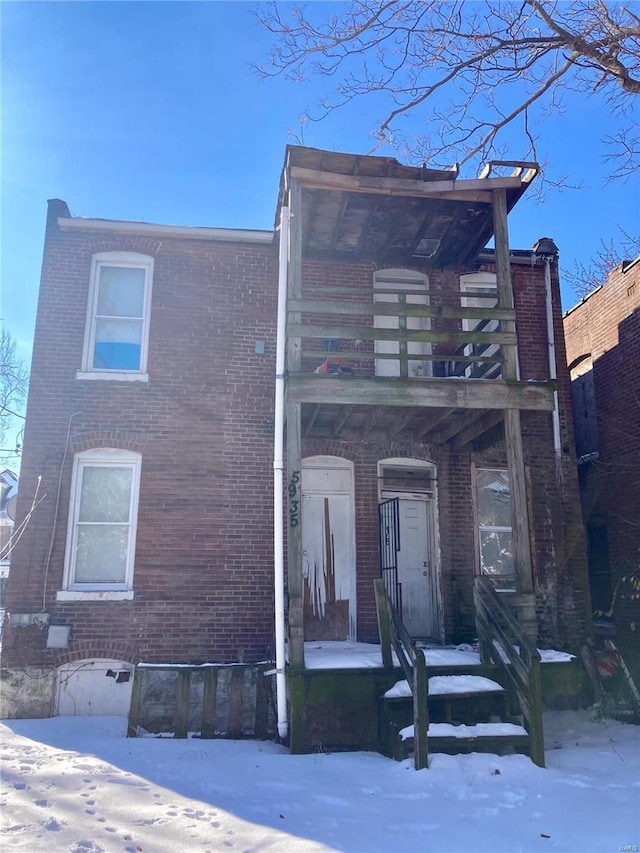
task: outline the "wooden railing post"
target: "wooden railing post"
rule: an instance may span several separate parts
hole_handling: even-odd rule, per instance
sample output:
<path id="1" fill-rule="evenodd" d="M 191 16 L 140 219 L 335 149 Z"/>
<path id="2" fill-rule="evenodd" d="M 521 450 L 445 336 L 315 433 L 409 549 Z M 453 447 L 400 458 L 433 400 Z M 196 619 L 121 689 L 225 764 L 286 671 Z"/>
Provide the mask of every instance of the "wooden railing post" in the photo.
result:
<path id="1" fill-rule="evenodd" d="M 127 737 L 137 737 L 138 726 L 140 721 L 141 701 L 144 676 L 146 670 L 136 667 L 134 670 L 133 679 L 132 694 L 129 715 L 127 730 Z"/>
<path id="2" fill-rule="evenodd" d="M 204 673 L 203 696 L 203 703 L 201 729 L 201 737 L 204 739 L 214 738 L 215 734 L 216 703 L 217 693 L 218 669 L 209 666 Z"/>
<path id="3" fill-rule="evenodd" d="M 380 638 L 382 662 L 385 668 L 392 667 L 393 665 L 391 646 L 391 624 L 389 612 L 387 604 L 387 597 L 383 579 L 379 578 L 374 580 L 374 586 L 378 624 Z"/>
<path id="4" fill-rule="evenodd" d="M 487 657 L 500 668 L 511 693 L 517 699 L 529 737 L 530 754 L 533 761 L 544 768 L 544 752 L 540 663 L 540 654 L 526 636 L 520 623 L 513 617 L 501 596 L 497 595 L 488 578 L 481 576 L 474 580 L 474 600 L 476 615 L 476 625 L 484 663 Z"/>
<path id="5" fill-rule="evenodd" d="M 414 763 L 416 771 L 428 767 L 428 704 L 427 700 L 428 692 L 428 685 L 424 652 L 420 649 L 416 649 L 413 671 L 413 697 L 414 719 Z"/>
<path id="6" fill-rule="evenodd" d="M 175 729 L 175 739 L 184 739 L 188 737 L 189 716 L 190 704 L 191 670 L 186 668 L 178 670 L 178 678 L 176 702 Z"/>
<path id="7" fill-rule="evenodd" d="M 544 741 L 542 714 L 542 695 L 540 661 L 536 656 L 530 661 L 530 670 L 531 688 L 530 692 L 531 700 L 531 710 L 528 729 L 530 740 L 530 751 L 531 757 L 535 764 L 541 767 L 545 767 Z"/>
<path id="8" fill-rule="evenodd" d="M 374 584 L 381 639 L 381 648 L 384 666 L 392 665 L 391 645 L 395 651 L 405 677 L 412 691 L 413 699 L 414 739 L 414 761 L 416 770 L 428 767 L 428 681 L 426 663 L 424 653 L 421 649 L 416 649 L 399 615 L 391 603 L 382 579 L 375 579 Z"/>

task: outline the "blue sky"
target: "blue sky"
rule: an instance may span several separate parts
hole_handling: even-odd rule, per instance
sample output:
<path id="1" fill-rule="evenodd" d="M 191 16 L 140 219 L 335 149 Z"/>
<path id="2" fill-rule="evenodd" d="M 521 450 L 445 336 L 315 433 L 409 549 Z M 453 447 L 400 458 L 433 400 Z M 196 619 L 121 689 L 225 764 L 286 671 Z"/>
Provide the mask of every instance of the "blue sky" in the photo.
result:
<path id="1" fill-rule="evenodd" d="M 47 198 L 64 198 L 74 215 L 225 227 L 270 228 L 273 224 L 279 174 L 290 129 L 297 130 L 299 116 L 329 91 L 326 78 L 295 86 L 281 79 L 261 82 L 248 64 L 265 60 L 272 41 L 253 18 L 254 2 L 3 2 L 2 7 L 2 318 L 24 357 L 29 358 L 35 318 Z M 640 178 L 605 185 L 606 170 L 598 140 L 608 132 L 608 117 L 601 104 L 585 97 L 572 97 L 565 117 L 548 122 L 542 132 L 555 174 L 569 173 L 582 190 L 551 193 L 543 204 L 525 199 L 511 217 L 511 245 L 527 249 L 541 236 L 552 236 L 560 248 L 562 265 L 571 269 L 576 260 L 587 260 L 601 243 L 619 235 L 618 224 L 630 232 L 640 232 Z M 364 154 L 372 148 L 371 128 L 383 110 L 379 103 L 363 103 L 304 128 L 305 145 Z M 564 308 L 577 301 L 570 288 L 563 288 Z M 463 170 L 462 177 L 476 176 Z"/>

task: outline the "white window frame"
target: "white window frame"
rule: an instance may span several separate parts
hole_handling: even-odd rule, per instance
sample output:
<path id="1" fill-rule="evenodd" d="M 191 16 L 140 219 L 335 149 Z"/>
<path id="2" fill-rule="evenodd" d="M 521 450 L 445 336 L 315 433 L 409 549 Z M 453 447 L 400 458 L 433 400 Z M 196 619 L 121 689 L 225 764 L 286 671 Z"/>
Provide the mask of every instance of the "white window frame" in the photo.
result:
<path id="1" fill-rule="evenodd" d="M 132 451 L 110 448 L 101 448 L 81 452 L 75 456 L 72 475 L 70 504 L 64 566 L 63 589 L 57 593 L 57 600 L 91 599 L 98 600 L 105 598 L 116 599 L 133 599 L 133 582 L 141 461 L 141 454 Z M 129 512 L 129 534 L 127 546 L 127 555 L 124 583 L 77 583 L 74 578 L 75 568 L 75 556 L 82 484 L 85 469 L 96 467 L 121 467 L 130 469 L 132 478 Z"/>
<path id="2" fill-rule="evenodd" d="M 153 257 L 133 252 L 112 251 L 95 254 L 92 260 L 81 370 L 75 376 L 79 379 L 107 379 L 125 381 L 148 381 L 147 366 L 148 346 L 154 261 Z M 135 370 L 130 370 L 97 368 L 93 366 L 100 271 L 103 266 L 143 269 L 145 273 L 145 289 L 143 303 L 140 366 Z"/>
<path id="3" fill-rule="evenodd" d="M 509 479 L 509 485 L 511 490 L 511 478 L 510 473 L 507 467 L 496 466 L 472 465 L 473 477 L 473 495 L 474 517 L 476 552 L 476 573 L 486 575 L 490 577 L 511 577 L 516 571 L 503 574 L 496 572 L 484 572 L 482 564 L 482 532 L 495 533 L 510 533 L 512 538 L 512 546 L 513 544 L 513 525 L 503 526 L 481 524 L 478 503 L 478 472 L 484 472 L 491 471 L 507 475 Z M 512 497 L 510 490 L 510 510 Z"/>
<path id="4" fill-rule="evenodd" d="M 373 271 L 373 301 L 388 304 L 399 303 L 400 299 L 391 292 L 383 292 L 396 290 L 407 293 L 407 303 L 428 306 L 430 301 L 428 276 L 421 272 L 403 268 L 390 268 Z M 389 354 L 398 353 L 398 359 L 375 359 L 375 376 L 400 377 L 400 346 L 397 342 L 376 340 L 374 344 L 374 351 Z M 432 374 L 432 360 L 421 361 L 417 359 L 410 359 L 408 368 L 409 378 L 430 378 Z M 374 315 L 374 328 L 389 329 L 400 329 L 399 317 L 388 315 Z M 431 329 L 431 318 L 407 318 L 407 328 L 416 331 L 427 331 Z M 407 346 L 409 355 L 431 355 L 433 346 L 429 343 L 410 342 Z"/>

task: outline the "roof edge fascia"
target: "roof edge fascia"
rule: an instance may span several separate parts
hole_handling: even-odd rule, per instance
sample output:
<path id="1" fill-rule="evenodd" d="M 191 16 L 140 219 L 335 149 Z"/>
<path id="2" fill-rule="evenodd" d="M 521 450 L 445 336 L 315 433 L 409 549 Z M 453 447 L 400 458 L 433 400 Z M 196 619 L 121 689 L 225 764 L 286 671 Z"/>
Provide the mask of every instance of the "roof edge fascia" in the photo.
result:
<path id="1" fill-rule="evenodd" d="M 78 217 L 69 218 L 60 216 L 57 221 L 60 230 L 69 231 L 105 232 L 146 236 L 173 237 L 186 239 L 267 244 L 273 244 L 274 232 L 270 230 L 255 230 L 169 225 L 120 220 L 93 219 Z"/>

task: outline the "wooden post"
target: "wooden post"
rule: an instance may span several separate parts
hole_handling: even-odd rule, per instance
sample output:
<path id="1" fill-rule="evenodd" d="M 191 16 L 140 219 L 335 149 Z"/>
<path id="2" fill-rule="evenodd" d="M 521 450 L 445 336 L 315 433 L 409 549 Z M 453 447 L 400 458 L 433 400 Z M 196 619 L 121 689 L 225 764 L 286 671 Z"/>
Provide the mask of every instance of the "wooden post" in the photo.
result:
<path id="1" fill-rule="evenodd" d="M 188 737 L 190 701 L 191 671 L 186 668 L 181 668 L 178 672 L 177 679 L 176 702 L 175 729 L 174 737 L 178 739 L 184 739 Z"/>
<path id="2" fill-rule="evenodd" d="M 289 667 L 294 670 L 304 670 L 304 604 L 302 528 L 302 465 L 301 404 L 287 399 L 286 408 L 287 484 L 288 506 L 287 529 L 289 660 Z M 302 187 L 299 179 L 292 179 L 289 192 L 290 227 L 289 236 L 289 255 L 287 285 L 287 297 L 300 299 L 302 295 Z M 289 673 L 290 733 L 289 747 L 294 754 L 305 751 L 304 702 L 304 679 L 300 676 L 294 676 Z M 302 337 L 287 335 L 286 374 L 300 372 L 302 359 Z M 300 323 L 301 316 L 300 312 L 290 312 L 287 317 L 287 327 L 294 323 Z"/>
<path id="3" fill-rule="evenodd" d="M 203 704 L 201 728 L 201 738 L 215 738 L 216 705 L 216 701 L 218 674 L 218 670 L 212 666 L 204 670 L 203 699 Z"/>
<path id="4" fill-rule="evenodd" d="M 545 767 L 544 740 L 542 714 L 542 694 L 540 661 L 536 656 L 530 663 L 529 671 L 530 685 L 531 711 L 529 721 L 530 755 L 534 763 L 541 767 Z"/>
<path id="5" fill-rule="evenodd" d="M 136 667 L 134 671 L 131 702 L 127 730 L 127 737 L 137 737 L 137 731 L 140 720 L 141 701 L 144 676 L 146 670 Z"/>
<path id="6" fill-rule="evenodd" d="M 381 649 L 382 663 L 385 668 L 389 668 L 393 666 L 391 646 L 391 627 L 387 602 L 387 596 L 383 579 L 379 578 L 374 580 L 374 588 Z"/>
<path id="7" fill-rule="evenodd" d="M 290 669 L 288 681 L 289 687 L 290 709 L 289 746 L 291 754 L 303 754 L 309 751 L 306 743 L 305 724 L 305 677 L 303 673 L 293 674 Z"/>
<path id="8" fill-rule="evenodd" d="M 244 695 L 245 679 L 245 666 L 235 666 L 231 668 L 230 676 L 229 697 L 228 724 L 227 727 L 229 737 L 237 738 L 242 736 L 243 722 Z"/>
<path id="9" fill-rule="evenodd" d="M 255 668 L 256 679 L 255 720 L 255 738 L 264 738 L 268 737 L 269 708 L 270 702 L 270 694 L 272 690 L 272 681 L 270 677 L 264 677 L 265 667 L 266 666 L 262 665 Z"/>
<path id="10" fill-rule="evenodd" d="M 511 512 L 514 558 L 518 592 L 533 593 L 533 576 L 530 531 L 526 490 L 526 480 L 519 409 L 505 409 L 504 414 L 507 461 L 510 481 Z M 510 266 L 507 218 L 506 190 L 492 191 L 495 249 L 496 274 L 500 308 L 513 309 L 514 303 Z M 528 603 L 520 604 L 518 614 L 524 632 L 535 648 L 537 637 L 537 627 L 535 617 L 535 603 L 532 595 Z M 508 382 L 519 379 L 518 353 L 516 346 L 504 346 L 503 378 Z M 501 332 L 515 332 L 515 322 L 511 320 L 500 320 Z"/>
<path id="11" fill-rule="evenodd" d="M 428 768 L 428 728 L 429 724 L 427 699 L 428 687 L 425 658 L 422 649 L 416 649 L 413 676 L 414 736 L 414 764 L 416 770 Z"/>
<path id="12" fill-rule="evenodd" d="M 287 400 L 286 416 L 288 517 L 287 522 L 288 587 L 289 599 L 289 665 L 296 669 L 304 669 L 304 648 L 302 552 L 302 457 L 301 434 L 301 404 Z M 302 298 L 302 190 L 300 180 L 293 179 L 289 194 L 289 206 L 291 217 L 289 249 L 290 250 L 287 288 L 289 298 Z M 299 372 L 301 367 L 301 337 L 287 336 L 286 370 L 289 374 Z M 287 324 L 300 321 L 300 313 L 289 313 Z"/>

